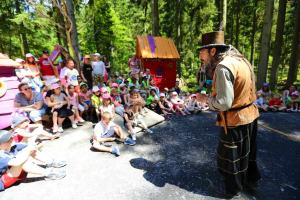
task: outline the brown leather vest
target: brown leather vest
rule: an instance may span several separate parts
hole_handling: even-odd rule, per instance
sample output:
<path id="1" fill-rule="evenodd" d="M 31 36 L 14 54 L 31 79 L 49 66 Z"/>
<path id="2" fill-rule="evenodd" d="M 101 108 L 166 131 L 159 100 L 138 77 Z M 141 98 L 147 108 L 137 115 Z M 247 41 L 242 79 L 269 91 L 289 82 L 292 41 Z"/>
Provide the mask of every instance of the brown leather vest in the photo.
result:
<path id="1" fill-rule="evenodd" d="M 241 125 L 249 124 L 259 117 L 259 113 L 257 107 L 253 103 L 256 99 L 255 76 L 251 65 L 245 58 L 241 57 L 235 57 L 227 56 L 217 65 L 216 69 L 221 67 L 225 67 L 230 70 L 234 78 L 233 86 L 234 90 L 234 98 L 231 109 L 227 111 L 219 113 L 219 116 L 216 124 L 219 126 L 228 127 L 226 128 L 235 127 Z M 212 91 L 212 95 L 216 96 L 217 87 L 216 82 L 216 77 L 214 74 L 213 80 Z"/>

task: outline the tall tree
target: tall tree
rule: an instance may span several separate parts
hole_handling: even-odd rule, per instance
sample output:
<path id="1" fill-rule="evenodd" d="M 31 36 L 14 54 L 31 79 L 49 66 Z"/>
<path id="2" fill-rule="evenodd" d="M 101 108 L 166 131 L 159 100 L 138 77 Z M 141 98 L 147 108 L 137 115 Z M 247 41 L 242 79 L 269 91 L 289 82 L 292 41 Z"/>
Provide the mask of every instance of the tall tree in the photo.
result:
<path id="1" fill-rule="evenodd" d="M 286 85 L 288 86 L 292 84 L 294 84 L 297 78 L 297 74 L 300 62 L 300 18 L 300 1 L 295 1 L 294 21 L 294 29 L 292 45 L 292 51 L 290 59 L 288 75 Z"/>
<path id="2" fill-rule="evenodd" d="M 240 1 L 242 0 L 237 0 L 236 3 L 236 21 L 235 36 L 235 46 L 238 50 L 239 48 L 239 42 L 240 26 L 240 15 L 241 3 Z"/>
<path id="3" fill-rule="evenodd" d="M 257 29 L 257 16 L 256 14 L 257 10 L 257 6 L 258 0 L 254 0 L 254 7 L 252 17 L 252 23 L 251 36 L 250 43 L 251 47 L 250 54 L 250 62 L 253 66 L 254 64 L 254 58 L 255 42 L 255 36 Z"/>
<path id="4" fill-rule="evenodd" d="M 226 32 L 227 15 L 227 0 L 222 0 L 222 18 L 221 25 L 224 32 Z"/>
<path id="5" fill-rule="evenodd" d="M 26 34 L 23 22 L 21 22 L 19 26 L 19 30 L 21 43 L 22 47 L 21 45 L 21 52 L 23 56 L 24 54 L 29 52 L 29 47 Z M 20 0 L 15 0 L 16 13 L 19 14 L 21 13 L 21 5 Z"/>
<path id="6" fill-rule="evenodd" d="M 273 55 L 273 61 L 270 76 L 270 83 L 271 89 L 274 89 L 277 83 L 277 75 L 278 69 L 281 59 L 281 54 L 283 42 L 284 25 L 285 23 L 286 6 L 287 0 L 280 0 L 279 3 L 279 7 L 277 20 L 276 35 L 274 44 Z"/>
<path id="7" fill-rule="evenodd" d="M 152 35 L 157 36 L 159 35 L 159 13 L 158 4 L 158 0 L 152 0 Z"/>
<path id="8" fill-rule="evenodd" d="M 76 62 L 79 63 L 80 59 L 80 52 L 78 38 L 77 28 L 75 16 L 74 9 L 74 5 L 73 0 L 65 0 L 66 16 L 69 20 L 68 19 L 69 23 L 67 23 L 67 31 L 69 35 L 69 41 L 68 41 L 71 51 L 72 49 L 71 54 Z"/>
<path id="9" fill-rule="evenodd" d="M 263 86 L 262 85 L 266 80 L 267 75 L 268 61 L 270 46 L 271 35 L 272 21 L 274 4 L 274 0 L 265 0 L 265 4 L 264 23 L 262 35 L 261 46 L 260 57 L 258 66 L 257 85 L 259 87 Z"/>
<path id="10" fill-rule="evenodd" d="M 65 23 L 63 14 L 60 11 L 55 5 L 52 0 L 53 14 L 53 16 L 56 23 L 55 25 L 56 27 L 56 31 L 57 37 L 59 44 L 65 47 L 66 48 L 68 48 L 68 44 L 66 32 L 66 25 Z M 61 4 L 61 0 L 57 0 L 57 1 L 59 5 Z"/>

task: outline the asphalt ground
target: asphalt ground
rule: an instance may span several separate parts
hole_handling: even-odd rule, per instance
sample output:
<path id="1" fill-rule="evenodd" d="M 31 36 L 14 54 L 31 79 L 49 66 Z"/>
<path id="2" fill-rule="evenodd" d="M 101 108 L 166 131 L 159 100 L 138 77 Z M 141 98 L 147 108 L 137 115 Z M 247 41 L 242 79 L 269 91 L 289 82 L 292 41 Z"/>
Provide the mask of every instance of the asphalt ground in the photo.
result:
<path id="1" fill-rule="evenodd" d="M 223 187 L 222 177 L 217 170 L 216 163 L 216 150 L 218 142 L 218 127 L 214 127 L 215 113 L 201 113 L 187 117 L 175 116 L 151 129 L 155 132 L 151 135 L 142 133 L 138 135 L 137 145 L 132 147 L 121 144 L 111 143 L 119 146 L 121 150 L 121 157 L 115 157 L 111 154 L 91 151 L 89 142 L 92 132 L 92 123 L 87 123 L 76 130 L 68 129 L 60 139 L 46 143 L 43 151 L 55 157 L 64 159 L 69 163 L 66 167 L 67 175 L 64 179 L 55 181 L 45 181 L 41 178 L 30 178 L 25 182 L 10 188 L 0 193 L 0 200 L 36 200 L 40 199 L 47 200 L 75 200 L 79 199 L 96 200 L 138 200 L 145 199 L 149 200 L 206 199 L 222 199 Z M 244 193 L 240 199 L 292 200 L 300 198 L 300 140 L 293 140 L 287 136 L 300 134 L 300 113 L 262 113 L 259 122 L 273 130 L 260 126 L 257 139 L 258 149 L 257 161 L 262 177 L 255 193 Z M 276 131 L 287 134 L 280 134 Z"/>

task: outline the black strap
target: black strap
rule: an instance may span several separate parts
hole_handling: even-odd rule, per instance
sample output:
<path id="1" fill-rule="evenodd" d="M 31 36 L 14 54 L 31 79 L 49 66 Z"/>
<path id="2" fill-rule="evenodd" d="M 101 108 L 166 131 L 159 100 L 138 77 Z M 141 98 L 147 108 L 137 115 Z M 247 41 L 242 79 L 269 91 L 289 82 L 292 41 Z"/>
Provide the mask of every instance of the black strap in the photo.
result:
<path id="1" fill-rule="evenodd" d="M 253 103 L 249 103 L 251 104 L 245 105 L 240 107 L 234 108 L 229 109 L 228 111 L 236 111 L 241 110 L 250 106 L 254 104 Z"/>

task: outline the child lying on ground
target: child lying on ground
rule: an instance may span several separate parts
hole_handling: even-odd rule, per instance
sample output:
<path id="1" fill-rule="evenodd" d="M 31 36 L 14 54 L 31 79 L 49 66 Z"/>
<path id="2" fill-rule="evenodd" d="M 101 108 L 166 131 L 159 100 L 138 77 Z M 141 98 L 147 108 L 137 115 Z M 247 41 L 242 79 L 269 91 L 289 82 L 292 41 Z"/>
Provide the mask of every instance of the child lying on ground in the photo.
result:
<path id="1" fill-rule="evenodd" d="M 31 143 L 35 143 L 36 139 L 40 138 L 41 139 L 48 139 L 52 140 L 59 137 L 61 135 L 57 133 L 58 134 L 53 135 L 44 130 L 43 131 L 43 126 L 40 124 L 30 124 L 30 122 L 28 118 L 23 115 L 18 113 L 14 113 L 12 116 L 12 124 L 11 126 L 15 135 L 14 137 L 14 141 L 16 142 Z"/>
<path id="2" fill-rule="evenodd" d="M 55 168 L 60 168 L 66 165 L 66 161 L 56 161 L 52 158 L 46 155 L 40 151 L 41 144 L 38 145 L 34 143 L 28 145 L 21 143 L 13 143 L 13 135 L 11 132 L 4 130 L 0 130 L 0 192 L 10 187 L 20 181 L 26 179 L 27 173 L 29 173 L 44 177 L 45 177 L 45 180 L 56 180 L 64 178 L 66 174 L 65 170 L 52 169 Z M 37 160 L 47 168 L 44 168 L 38 165 L 33 161 Z"/>
<path id="3" fill-rule="evenodd" d="M 119 126 L 112 122 L 112 118 L 110 113 L 108 112 L 104 112 L 101 117 L 101 121 L 97 123 L 94 129 L 94 131 L 92 143 L 92 147 L 100 151 L 107 152 L 109 152 L 115 155 L 115 156 L 119 156 L 120 155 L 120 151 L 118 147 L 117 146 L 109 147 L 104 143 L 106 142 L 111 142 L 116 140 L 116 137 L 120 138 L 121 141 L 124 141 L 124 144 L 129 145 L 133 145 L 137 144 L 131 139 L 125 136 L 125 135 Z"/>

